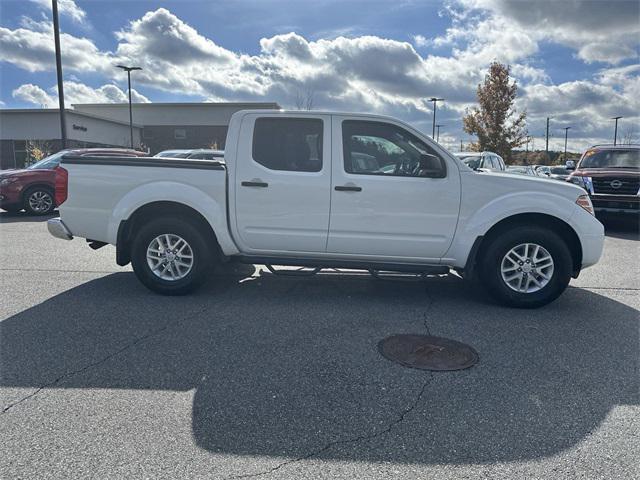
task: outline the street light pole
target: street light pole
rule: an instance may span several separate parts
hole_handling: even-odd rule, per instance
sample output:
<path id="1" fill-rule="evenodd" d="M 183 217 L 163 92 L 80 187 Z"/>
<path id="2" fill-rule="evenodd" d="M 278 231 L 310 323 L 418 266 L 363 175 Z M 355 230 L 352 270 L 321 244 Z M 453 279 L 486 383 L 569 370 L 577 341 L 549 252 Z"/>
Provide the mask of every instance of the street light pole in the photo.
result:
<path id="1" fill-rule="evenodd" d="M 614 140 L 614 147 L 617 143 L 617 133 L 618 121 L 620 118 L 624 118 L 621 116 L 611 118 L 615 120 Z"/>
<path id="2" fill-rule="evenodd" d="M 444 98 L 440 98 L 432 97 L 428 100 L 432 102 L 433 102 L 433 120 L 432 135 L 432 139 L 435 139 L 436 116 L 437 102 L 440 101 L 444 101 Z"/>
<path id="3" fill-rule="evenodd" d="M 65 107 L 63 85 L 63 79 L 61 59 L 60 39 L 59 32 L 59 24 L 57 0 L 52 0 L 52 12 L 54 32 L 55 55 L 56 59 L 58 93 L 61 140 L 61 145 L 62 149 L 66 148 L 67 139 L 65 113 Z"/>
<path id="4" fill-rule="evenodd" d="M 117 65 L 117 68 L 120 68 L 126 71 L 128 76 L 128 92 L 129 106 L 130 128 L 130 145 L 132 150 L 134 148 L 133 135 L 132 109 L 132 105 L 131 82 L 131 71 L 136 70 L 142 70 L 142 67 L 132 67 L 120 65 Z"/>
<path id="5" fill-rule="evenodd" d="M 567 146 L 568 130 L 572 127 L 564 127 L 565 131 L 565 135 L 564 152 L 564 160 L 566 164 L 567 158 Z"/>
<path id="6" fill-rule="evenodd" d="M 437 124 L 436 126 L 437 130 L 436 137 L 436 142 L 440 143 L 439 142 L 439 137 L 440 127 L 444 127 L 446 125 L 441 124 Z"/>
<path id="7" fill-rule="evenodd" d="M 550 117 L 547 117 L 546 120 L 546 142 L 545 151 L 548 157 L 549 149 L 549 129 Z"/>

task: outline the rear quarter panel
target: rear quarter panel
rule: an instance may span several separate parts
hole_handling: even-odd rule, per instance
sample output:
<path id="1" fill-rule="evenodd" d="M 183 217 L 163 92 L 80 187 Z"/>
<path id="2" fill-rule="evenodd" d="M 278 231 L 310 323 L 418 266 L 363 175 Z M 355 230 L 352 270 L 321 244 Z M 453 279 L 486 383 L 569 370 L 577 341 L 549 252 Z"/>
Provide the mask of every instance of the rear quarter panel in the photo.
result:
<path id="1" fill-rule="evenodd" d="M 60 208 L 61 217 L 74 236 L 115 244 L 117 240 L 117 232 L 121 221 L 127 219 L 139 208 L 148 203 L 159 201 L 172 201 L 186 205 L 198 211 L 211 224 L 224 252 L 235 253 L 235 247 L 228 233 L 226 217 L 226 175 L 224 170 L 219 170 L 133 166 L 70 164 L 62 164 L 69 173 L 68 198 Z"/>

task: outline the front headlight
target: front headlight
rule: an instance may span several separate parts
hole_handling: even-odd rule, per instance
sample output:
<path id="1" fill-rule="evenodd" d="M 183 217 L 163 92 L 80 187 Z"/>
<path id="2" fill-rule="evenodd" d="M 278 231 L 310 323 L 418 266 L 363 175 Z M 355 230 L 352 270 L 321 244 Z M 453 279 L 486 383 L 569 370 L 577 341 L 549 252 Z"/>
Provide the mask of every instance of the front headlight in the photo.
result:
<path id="1" fill-rule="evenodd" d="M 593 194 L 593 185 L 592 178 L 587 176 L 571 176 L 569 179 L 570 182 L 584 189 L 589 193 Z"/>
<path id="2" fill-rule="evenodd" d="M 11 177 L 7 177 L 9 178 L 5 178 L 0 181 L 0 186 L 6 186 L 13 182 L 17 181 L 17 178 Z"/>

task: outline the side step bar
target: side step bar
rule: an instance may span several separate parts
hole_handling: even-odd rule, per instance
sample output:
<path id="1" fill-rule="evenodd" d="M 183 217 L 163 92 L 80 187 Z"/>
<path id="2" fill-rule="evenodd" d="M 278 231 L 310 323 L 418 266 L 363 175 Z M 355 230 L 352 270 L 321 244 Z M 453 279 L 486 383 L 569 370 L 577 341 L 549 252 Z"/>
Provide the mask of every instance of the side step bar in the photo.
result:
<path id="1" fill-rule="evenodd" d="M 407 273 L 418 281 L 430 275 L 440 275 L 449 274 L 449 266 L 437 265 L 385 263 L 368 263 L 360 261 L 346 260 L 332 260 L 308 258 L 291 258 L 247 256 L 240 256 L 236 259 L 241 263 L 265 265 L 270 272 L 276 275 L 303 276 L 311 276 L 326 268 L 338 268 L 368 271 L 373 277 L 381 279 L 398 279 L 407 280 Z M 276 270 L 273 265 L 292 267 L 310 268 L 312 270 Z"/>

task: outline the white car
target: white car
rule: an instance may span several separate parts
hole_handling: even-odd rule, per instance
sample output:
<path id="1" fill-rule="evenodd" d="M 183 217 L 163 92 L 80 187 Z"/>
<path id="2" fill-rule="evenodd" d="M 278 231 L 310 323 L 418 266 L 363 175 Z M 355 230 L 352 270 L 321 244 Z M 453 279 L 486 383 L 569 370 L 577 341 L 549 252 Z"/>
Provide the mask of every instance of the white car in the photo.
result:
<path id="1" fill-rule="evenodd" d="M 481 152 L 458 152 L 454 154 L 457 157 L 470 168 L 477 171 L 491 172 L 504 172 L 506 169 L 506 165 L 502 157 L 495 153 L 487 151 Z"/>
<path id="2" fill-rule="evenodd" d="M 61 217 L 47 222 L 52 235 L 70 240 L 74 235 L 88 239 L 94 249 L 104 244 L 115 245 L 118 265 L 132 264 L 139 281 L 155 292 L 172 295 L 190 292 L 205 281 L 216 264 L 227 261 L 272 265 L 358 268 L 379 271 L 445 273 L 453 268 L 466 277 L 479 276 L 490 293 L 502 303 L 519 307 L 538 307 L 556 299 L 581 269 L 597 263 L 603 249 L 604 231 L 583 188 L 537 178 L 493 173 L 477 174 L 432 140 L 401 121 L 381 116 L 349 113 L 295 112 L 257 110 L 235 112 L 229 124 L 224 161 L 160 158 L 108 158 L 64 157 L 56 179 L 56 197 Z"/>

